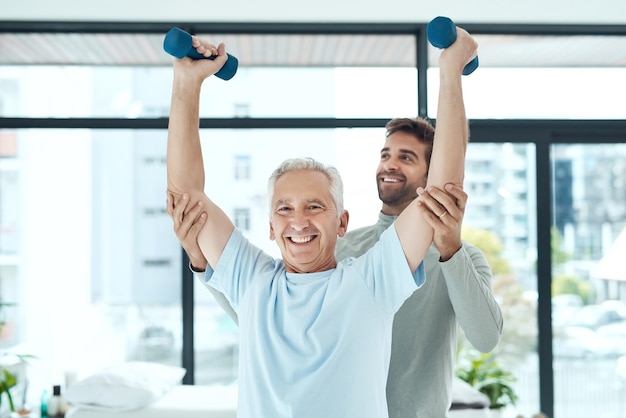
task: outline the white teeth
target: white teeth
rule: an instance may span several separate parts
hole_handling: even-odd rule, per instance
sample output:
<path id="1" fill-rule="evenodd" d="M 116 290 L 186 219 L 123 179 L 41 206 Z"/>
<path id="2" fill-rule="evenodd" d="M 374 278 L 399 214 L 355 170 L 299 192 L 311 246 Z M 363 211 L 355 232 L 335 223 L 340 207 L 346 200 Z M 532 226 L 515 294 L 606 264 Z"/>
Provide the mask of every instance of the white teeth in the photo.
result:
<path id="1" fill-rule="evenodd" d="M 398 179 L 388 178 L 383 178 L 383 182 L 389 182 L 396 183 L 400 181 Z"/>
<path id="2" fill-rule="evenodd" d="M 296 243 L 305 243 L 311 241 L 313 237 L 311 236 L 306 236 L 302 237 L 291 237 L 291 240 Z"/>

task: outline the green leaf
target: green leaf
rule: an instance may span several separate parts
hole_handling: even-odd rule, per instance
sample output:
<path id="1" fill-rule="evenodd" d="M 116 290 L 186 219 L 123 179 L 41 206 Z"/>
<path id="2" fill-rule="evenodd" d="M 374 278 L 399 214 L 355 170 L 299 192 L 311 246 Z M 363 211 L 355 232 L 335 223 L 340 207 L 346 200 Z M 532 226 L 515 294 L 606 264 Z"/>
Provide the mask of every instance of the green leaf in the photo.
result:
<path id="1" fill-rule="evenodd" d="M 512 385 L 517 379 L 511 372 L 502 368 L 497 362 L 493 353 L 481 353 L 475 350 L 466 349 L 457 351 L 457 361 L 456 376 L 463 380 L 488 397 L 490 404 L 490 408 L 501 408 L 508 405 L 515 405 L 517 401 L 517 396 L 514 391 Z"/>

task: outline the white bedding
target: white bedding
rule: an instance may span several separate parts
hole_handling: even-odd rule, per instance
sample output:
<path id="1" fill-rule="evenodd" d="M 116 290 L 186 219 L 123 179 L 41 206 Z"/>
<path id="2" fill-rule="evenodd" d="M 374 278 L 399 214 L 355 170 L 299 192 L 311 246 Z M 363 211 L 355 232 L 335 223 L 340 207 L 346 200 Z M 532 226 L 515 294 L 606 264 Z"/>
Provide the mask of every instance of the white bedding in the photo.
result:
<path id="1" fill-rule="evenodd" d="M 66 413 L 66 418 L 175 418 L 181 417 L 190 418 L 236 418 L 237 392 L 237 385 L 220 386 L 216 385 L 207 386 L 197 385 L 179 385 L 174 387 L 160 399 L 144 408 L 127 412 L 114 412 L 103 410 L 97 410 L 80 407 L 73 407 Z M 490 418 L 489 408 L 482 409 L 462 409 L 449 411 L 449 418 Z"/>
<path id="2" fill-rule="evenodd" d="M 126 418 L 173 418 L 177 417 L 194 418 L 236 418 L 237 392 L 237 385 L 224 386 L 179 385 L 174 387 L 160 399 L 145 407 L 137 410 L 125 412 L 115 412 L 78 407 L 70 408 L 65 418 L 109 418 L 113 417 Z"/>

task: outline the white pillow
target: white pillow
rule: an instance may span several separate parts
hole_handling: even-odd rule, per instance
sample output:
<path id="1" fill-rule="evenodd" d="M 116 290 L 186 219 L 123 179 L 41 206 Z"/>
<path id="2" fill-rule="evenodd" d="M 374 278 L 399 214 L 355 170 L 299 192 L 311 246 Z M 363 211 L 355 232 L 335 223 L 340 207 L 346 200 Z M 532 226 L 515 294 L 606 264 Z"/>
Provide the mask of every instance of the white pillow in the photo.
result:
<path id="1" fill-rule="evenodd" d="M 146 362 L 128 362 L 106 368 L 70 385 L 64 395 L 66 399 L 72 406 L 121 411 L 127 411 L 137 409 L 146 406 L 164 395 L 174 386 L 180 383 L 186 372 L 184 368 Z"/>

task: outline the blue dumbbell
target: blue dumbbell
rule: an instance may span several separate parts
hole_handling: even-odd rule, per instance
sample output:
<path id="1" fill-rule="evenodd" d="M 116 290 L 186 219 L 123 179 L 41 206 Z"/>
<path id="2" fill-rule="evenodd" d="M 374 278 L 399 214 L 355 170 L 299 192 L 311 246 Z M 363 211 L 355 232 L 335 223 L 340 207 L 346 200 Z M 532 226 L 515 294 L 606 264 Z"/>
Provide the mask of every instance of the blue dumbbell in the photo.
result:
<path id="1" fill-rule="evenodd" d="M 193 59 L 215 59 L 216 56 L 206 57 L 198 53 L 192 45 L 192 36 L 185 31 L 177 27 L 172 27 L 165 36 L 163 46 L 165 52 L 179 59 L 187 56 Z M 234 76 L 238 68 L 238 62 L 237 58 L 227 53 L 228 58 L 224 66 L 214 75 L 224 80 L 229 80 Z"/>
<path id="2" fill-rule="evenodd" d="M 430 21 L 427 27 L 427 37 L 430 43 L 436 48 L 445 49 L 454 43 L 457 38 L 456 24 L 448 17 L 439 16 Z M 478 56 L 477 56 L 465 66 L 463 71 L 463 75 L 469 75 L 478 67 L 479 63 Z"/>

